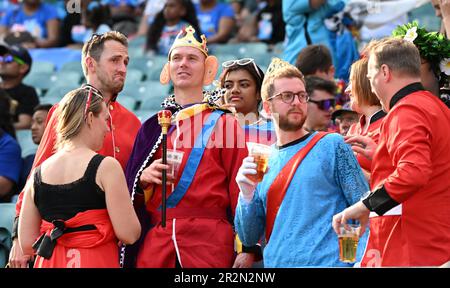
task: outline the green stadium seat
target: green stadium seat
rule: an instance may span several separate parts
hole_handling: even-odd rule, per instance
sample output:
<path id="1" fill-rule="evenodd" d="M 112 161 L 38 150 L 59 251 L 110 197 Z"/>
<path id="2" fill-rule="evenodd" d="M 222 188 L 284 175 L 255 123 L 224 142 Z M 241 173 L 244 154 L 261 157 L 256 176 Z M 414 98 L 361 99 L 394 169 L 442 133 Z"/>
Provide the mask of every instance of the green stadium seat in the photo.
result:
<path id="1" fill-rule="evenodd" d="M 31 69 L 29 73 L 30 74 L 50 73 L 55 71 L 55 66 L 52 62 L 42 61 L 34 61 L 32 64 Z"/>
<path id="2" fill-rule="evenodd" d="M 22 159 L 29 155 L 35 154 L 36 151 L 38 146 L 32 140 L 31 132 L 30 128 L 25 130 L 17 130 L 16 133 L 16 137 L 19 144 L 21 148 L 22 155 Z"/>

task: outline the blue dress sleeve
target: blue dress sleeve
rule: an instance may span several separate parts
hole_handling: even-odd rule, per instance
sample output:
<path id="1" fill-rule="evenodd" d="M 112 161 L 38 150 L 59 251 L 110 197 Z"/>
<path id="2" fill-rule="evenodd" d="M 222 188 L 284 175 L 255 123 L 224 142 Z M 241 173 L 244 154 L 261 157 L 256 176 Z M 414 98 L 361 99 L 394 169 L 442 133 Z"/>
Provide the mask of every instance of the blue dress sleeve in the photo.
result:
<path id="1" fill-rule="evenodd" d="M 235 217 L 235 227 L 241 241 L 243 245 L 248 246 L 252 246 L 257 244 L 264 232 L 265 224 L 265 211 L 264 206 L 260 197 L 257 189 L 252 200 L 249 204 L 239 195 L 238 203 L 236 208 Z"/>

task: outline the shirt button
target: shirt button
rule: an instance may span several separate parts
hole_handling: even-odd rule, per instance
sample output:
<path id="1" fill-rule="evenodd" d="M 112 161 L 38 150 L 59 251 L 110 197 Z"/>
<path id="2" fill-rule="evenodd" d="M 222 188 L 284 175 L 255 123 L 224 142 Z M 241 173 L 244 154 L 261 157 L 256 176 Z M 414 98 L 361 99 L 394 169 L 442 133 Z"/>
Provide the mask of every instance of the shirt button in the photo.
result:
<path id="1" fill-rule="evenodd" d="M 115 148 L 115 152 L 118 153 L 120 152 L 120 148 L 116 146 Z"/>
<path id="2" fill-rule="evenodd" d="M 110 104 L 109 107 L 110 110 L 114 110 L 114 108 L 112 104 Z"/>

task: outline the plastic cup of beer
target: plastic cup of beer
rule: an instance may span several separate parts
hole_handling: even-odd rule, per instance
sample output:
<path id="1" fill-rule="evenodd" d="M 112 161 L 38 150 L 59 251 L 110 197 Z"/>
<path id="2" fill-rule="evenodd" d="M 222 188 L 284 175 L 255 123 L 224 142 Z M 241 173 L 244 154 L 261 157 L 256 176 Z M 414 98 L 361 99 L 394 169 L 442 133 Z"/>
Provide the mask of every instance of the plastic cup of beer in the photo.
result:
<path id="1" fill-rule="evenodd" d="M 169 165 L 169 169 L 167 171 L 167 175 L 172 178 L 174 179 L 177 177 L 180 165 L 181 165 L 184 153 L 184 152 L 181 151 L 169 150 L 167 152 L 167 164 Z"/>
<path id="2" fill-rule="evenodd" d="M 251 142 L 247 142 L 247 146 L 249 154 L 250 157 L 251 155 L 254 159 L 254 161 L 257 165 L 256 169 L 257 173 L 258 174 L 252 175 L 247 175 L 247 178 L 252 181 L 256 183 L 261 182 L 267 169 L 268 164 L 268 160 L 270 156 L 271 152 L 271 150 L 270 146 L 258 143 Z"/>
<path id="3" fill-rule="evenodd" d="M 339 242 L 339 258 L 341 262 L 352 263 L 356 262 L 356 255 L 357 247 L 359 239 L 358 232 L 361 225 L 352 224 L 348 224 L 349 230 L 346 230 L 343 224 L 339 228 L 338 240 Z"/>

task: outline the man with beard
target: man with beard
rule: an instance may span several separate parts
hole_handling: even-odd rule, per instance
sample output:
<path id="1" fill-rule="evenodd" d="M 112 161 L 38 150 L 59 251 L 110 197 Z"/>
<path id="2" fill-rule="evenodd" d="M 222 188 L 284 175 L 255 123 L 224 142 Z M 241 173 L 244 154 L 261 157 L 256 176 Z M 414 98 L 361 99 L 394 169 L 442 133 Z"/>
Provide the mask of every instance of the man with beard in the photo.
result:
<path id="1" fill-rule="evenodd" d="M 111 31 L 100 35 L 94 34 L 92 38 L 84 44 L 82 52 L 82 67 L 90 89 L 102 95 L 109 109 L 110 115 L 110 128 L 111 132 L 105 138 L 103 148 L 98 153 L 105 156 L 111 156 L 118 160 L 124 170 L 131 153 L 134 140 L 140 127 L 140 122 L 136 116 L 116 101 L 118 94 L 123 89 L 129 59 L 128 54 L 128 43 L 126 37 L 120 33 L 115 31 Z M 49 112 L 47 119 L 48 122 L 36 154 L 32 169 L 38 166 L 55 152 L 55 145 L 56 139 L 55 128 L 58 124 L 57 120 L 58 116 L 54 112 L 58 104 L 56 104 Z M 32 257 L 28 255 L 23 255 L 19 246 L 15 238 L 11 251 L 10 258 L 10 267 L 26 267 L 27 263 Z M 16 215 L 19 215 L 22 204 L 23 193 L 21 193 L 16 206 Z M 16 217 L 15 228 L 19 217 Z"/>
<path id="2" fill-rule="evenodd" d="M 309 97 L 306 91 L 304 77 L 298 69 L 286 62 L 275 58 L 269 67 L 263 82 L 261 94 L 265 111 L 272 116 L 278 142 L 271 147 L 272 152 L 268 162 L 268 171 L 260 183 L 252 182 L 247 176 L 256 174 L 256 165 L 252 156 L 245 158 L 236 178 L 240 191 L 235 220 L 236 229 L 243 244 L 247 246 L 256 244 L 265 231 L 266 246 L 263 253 L 264 267 L 291 267 L 310 266 L 323 267 L 340 266 L 349 267 L 348 263 L 339 262 L 339 250 L 337 238 L 329 224 L 331 217 L 342 207 L 347 207 L 359 200 L 368 187 L 363 174 L 350 148 L 340 135 L 321 132 L 309 132 L 304 129 Z M 358 252 L 360 258 L 365 243 L 364 238 L 360 240 Z"/>

